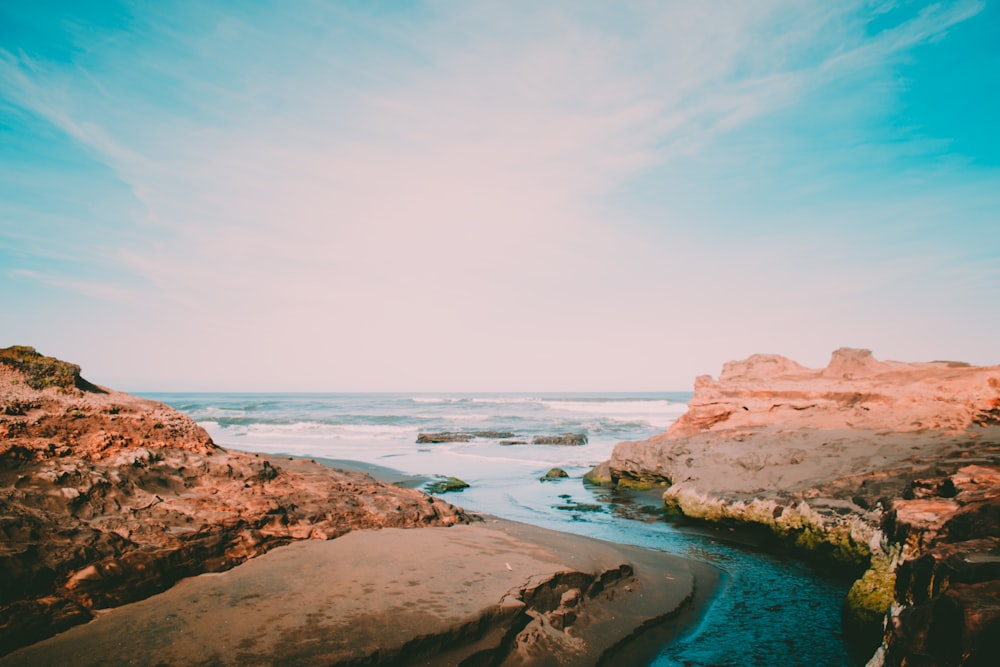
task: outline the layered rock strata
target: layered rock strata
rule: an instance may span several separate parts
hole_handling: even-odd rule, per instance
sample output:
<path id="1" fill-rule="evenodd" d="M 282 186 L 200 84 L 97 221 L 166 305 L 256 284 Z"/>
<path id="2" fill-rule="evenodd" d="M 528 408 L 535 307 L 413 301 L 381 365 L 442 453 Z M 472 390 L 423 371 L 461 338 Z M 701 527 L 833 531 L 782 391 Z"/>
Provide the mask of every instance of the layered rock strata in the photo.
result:
<path id="1" fill-rule="evenodd" d="M 29 347 L 0 349 L 0 655 L 92 618 L 94 611 L 145 598 L 190 575 L 224 570 L 271 549 L 297 540 L 333 538 L 359 528 L 441 526 L 470 522 L 462 510 L 417 491 L 384 484 L 364 474 L 339 471 L 305 460 L 284 460 L 222 449 L 192 420 L 164 405 L 93 385 L 80 377 L 79 367 L 40 355 Z"/>
<path id="2" fill-rule="evenodd" d="M 875 660 L 894 665 L 973 665 L 978 656 L 995 655 L 988 644 L 1000 619 L 999 606 L 985 602 L 997 584 L 996 546 L 991 540 L 1000 534 L 1000 508 L 996 496 L 1000 463 L 1000 366 L 975 367 L 959 362 L 910 363 L 877 361 L 868 350 L 840 349 L 824 369 L 809 369 L 778 355 L 755 355 L 746 360 L 726 363 L 718 382 L 707 376 L 698 377 L 688 411 L 663 434 L 642 442 L 619 443 L 608 463 L 591 472 L 591 481 L 643 488 L 663 486 L 665 503 L 691 518 L 763 525 L 788 543 L 838 561 L 869 568 L 849 594 L 847 624 L 868 627 L 892 608 L 883 646 Z"/>

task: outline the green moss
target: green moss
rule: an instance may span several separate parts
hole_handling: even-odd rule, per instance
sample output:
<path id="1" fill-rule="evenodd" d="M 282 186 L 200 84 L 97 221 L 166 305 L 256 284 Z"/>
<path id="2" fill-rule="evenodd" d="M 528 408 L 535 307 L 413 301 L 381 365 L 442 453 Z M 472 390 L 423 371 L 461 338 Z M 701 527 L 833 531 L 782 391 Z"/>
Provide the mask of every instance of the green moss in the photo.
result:
<path id="1" fill-rule="evenodd" d="M 459 478 L 448 476 L 438 476 L 436 480 L 426 483 L 425 490 L 429 493 L 433 493 L 437 494 L 455 491 L 460 491 L 471 486 Z"/>
<path id="2" fill-rule="evenodd" d="M 654 481 L 626 478 L 620 478 L 617 482 L 617 487 L 624 490 L 639 491 L 645 491 L 657 488 L 664 488 L 668 486 L 670 482 L 658 480 Z"/>
<path id="3" fill-rule="evenodd" d="M 13 346 L 0 350 L 0 362 L 17 370 L 24 374 L 26 383 L 33 389 L 40 390 L 50 387 L 56 387 L 66 390 L 77 388 L 81 388 L 88 383 L 80 377 L 80 366 L 42 355 L 33 348 L 26 346 Z"/>
<path id="4" fill-rule="evenodd" d="M 845 630 L 855 642 L 874 647 L 880 642 L 884 623 L 884 618 L 894 599 L 895 575 L 891 560 L 884 555 L 872 559 L 871 565 L 858 580 L 854 582 L 844 601 L 844 624 Z"/>
<path id="5" fill-rule="evenodd" d="M 560 468 L 556 467 L 551 469 L 539 478 L 540 481 L 552 481 L 563 478 L 567 478 L 569 477 L 568 473 L 564 470 Z"/>
<path id="6" fill-rule="evenodd" d="M 605 487 L 613 485 L 613 479 L 608 475 L 603 475 L 598 472 L 596 468 L 584 474 L 583 479 L 584 483 L 595 486 L 603 486 Z"/>
<path id="7" fill-rule="evenodd" d="M 800 506 L 784 507 L 769 501 L 732 502 L 704 497 L 699 494 L 668 493 L 664 496 L 664 505 L 666 510 L 708 523 L 753 526 L 761 527 L 769 531 L 781 544 L 813 557 L 858 571 L 868 567 L 871 551 L 867 543 L 855 541 L 848 525 L 825 523 L 804 504 Z"/>

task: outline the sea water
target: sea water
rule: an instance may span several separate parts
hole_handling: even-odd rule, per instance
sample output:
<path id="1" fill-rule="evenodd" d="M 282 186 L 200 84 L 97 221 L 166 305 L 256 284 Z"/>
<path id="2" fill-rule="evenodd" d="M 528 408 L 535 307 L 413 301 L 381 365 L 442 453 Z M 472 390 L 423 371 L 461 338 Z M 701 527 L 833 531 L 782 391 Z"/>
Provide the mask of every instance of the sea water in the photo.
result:
<path id="1" fill-rule="evenodd" d="M 169 404 L 197 420 L 220 446 L 254 452 L 358 461 L 421 476 L 457 476 L 471 485 L 463 492 L 446 494 L 446 500 L 475 512 L 487 513 L 552 529 L 664 551 L 708 562 L 722 570 L 722 585 L 700 622 L 663 647 L 653 666 L 748 666 L 851 665 L 841 631 L 841 605 L 847 583 L 820 574 L 801 562 L 737 544 L 720 531 L 683 529 L 650 513 L 641 521 L 598 489 L 587 488 L 579 478 L 594 465 L 609 458 L 616 442 L 643 439 L 662 432 L 685 411 L 691 393 L 524 394 L 285 394 L 161 393 L 144 395 Z M 419 433 L 494 431 L 511 435 L 472 439 L 467 442 L 417 443 Z M 579 446 L 510 444 L 563 433 L 586 434 L 587 443 Z M 553 466 L 565 470 L 570 477 L 551 482 L 539 480 Z"/>

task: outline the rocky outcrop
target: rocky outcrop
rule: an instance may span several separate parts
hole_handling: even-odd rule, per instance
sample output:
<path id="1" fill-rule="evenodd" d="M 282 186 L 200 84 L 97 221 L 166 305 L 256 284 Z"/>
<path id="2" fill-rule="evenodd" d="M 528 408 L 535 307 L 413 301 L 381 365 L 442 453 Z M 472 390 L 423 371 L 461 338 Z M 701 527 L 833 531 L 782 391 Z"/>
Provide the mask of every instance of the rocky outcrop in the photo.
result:
<path id="1" fill-rule="evenodd" d="M 785 429 L 805 428 L 830 430 L 845 429 L 903 433 L 927 431 L 963 432 L 972 426 L 1000 425 L 1000 367 L 976 367 L 960 362 L 907 363 L 875 360 L 870 351 L 844 348 L 834 352 L 828 366 L 820 370 L 809 369 L 778 355 L 754 355 L 746 360 L 726 363 L 717 383 L 708 376 L 696 378 L 694 395 L 686 412 L 669 428 L 668 437 L 677 438 L 708 432 L 717 432 L 777 425 Z"/>
<path id="2" fill-rule="evenodd" d="M 835 351 L 827 368 L 815 370 L 776 355 L 760 355 L 725 364 L 718 382 L 707 376 L 698 377 L 688 411 L 663 434 L 645 441 L 617 444 L 605 471 L 594 469 L 592 481 L 640 489 L 663 485 L 665 503 L 675 511 L 697 519 L 764 525 L 787 544 L 843 563 L 869 567 L 848 596 L 847 625 L 870 628 L 892 605 L 891 628 L 878 658 L 892 665 L 972 665 L 983 650 L 996 616 L 982 600 L 997 580 L 990 567 L 980 567 L 950 588 L 950 570 L 932 578 L 941 588 L 933 595 L 914 597 L 910 590 L 914 570 L 925 572 L 933 561 L 965 558 L 977 563 L 993 562 L 993 547 L 982 541 L 1000 534 L 1000 518 L 993 495 L 1000 487 L 1000 366 L 976 367 L 960 362 L 911 363 L 876 361 L 868 350 L 843 349 Z M 946 627 L 950 637 L 960 628 L 961 642 L 936 643 Z"/>
<path id="3" fill-rule="evenodd" d="M 588 436 L 584 433 L 565 433 L 557 435 L 534 436 L 532 439 L 532 444 L 537 445 L 578 446 L 582 446 L 588 443 Z"/>
<path id="4" fill-rule="evenodd" d="M 433 444 L 457 442 L 469 442 L 475 439 L 495 439 L 511 438 L 515 436 L 512 432 L 504 431 L 462 431 L 458 432 L 438 432 L 418 433 L 416 442 L 419 444 Z"/>
<path id="5" fill-rule="evenodd" d="M 543 482 L 550 481 L 555 481 L 561 479 L 568 478 L 569 474 L 561 468 L 555 467 L 550 469 L 543 475 L 539 477 L 539 480 Z"/>
<path id="6" fill-rule="evenodd" d="M 420 444 L 433 444 L 459 442 L 464 443 L 479 439 L 499 440 L 501 445 L 524 445 L 530 442 L 525 439 L 517 439 L 512 431 L 466 431 L 448 432 L 422 432 L 418 434 L 416 442 Z M 556 435 L 536 435 L 531 438 L 530 444 L 542 445 L 580 446 L 588 443 L 588 436 L 584 433 L 563 433 Z"/>
<path id="7" fill-rule="evenodd" d="M 302 539 L 330 539 L 359 528 L 446 525 L 470 521 L 461 510 L 419 492 L 384 484 L 366 475 L 335 470 L 310 461 L 278 459 L 222 449 L 193 421 L 165 405 L 95 386 L 80 377 L 78 366 L 40 355 L 29 347 L 0 349 L 0 655 L 91 618 L 92 611 L 134 601 L 166 589 L 179 579 L 203 572 L 224 570 L 275 547 Z"/>

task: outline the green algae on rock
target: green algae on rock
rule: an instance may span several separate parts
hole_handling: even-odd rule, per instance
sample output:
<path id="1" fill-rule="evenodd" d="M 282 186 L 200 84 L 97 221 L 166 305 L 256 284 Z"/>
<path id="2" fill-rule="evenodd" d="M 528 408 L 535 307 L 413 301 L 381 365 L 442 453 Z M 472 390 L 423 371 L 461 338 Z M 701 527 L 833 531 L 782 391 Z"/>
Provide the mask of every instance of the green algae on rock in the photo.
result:
<path id="1" fill-rule="evenodd" d="M 569 477 L 568 473 L 564 470 L 557 467 L 552 468 L 543 475 L 539 477 L 539 481 L 545 482 L 548 481 L 553 481 Z"/>
<path id="2" fill-rule="evenodd" d="M 31 346 L 12 346 L 0 350 L 0 364 L 6 365 L 23 374 L 25 383 L 33 389 L 38 390 L 55 387 L 65 391 L 76 389 L 83 391 L 103 393 L 103 390 L 82 378 L 80 366 L 40 354 Z"/>
<path id="3" fill-rule="evenodd" d="M 467 483 L 457 477 L 440 475 L 434 480 L 425 484 L 425 492 L 437 494 L 462 490 L 471 486 Z"/>

